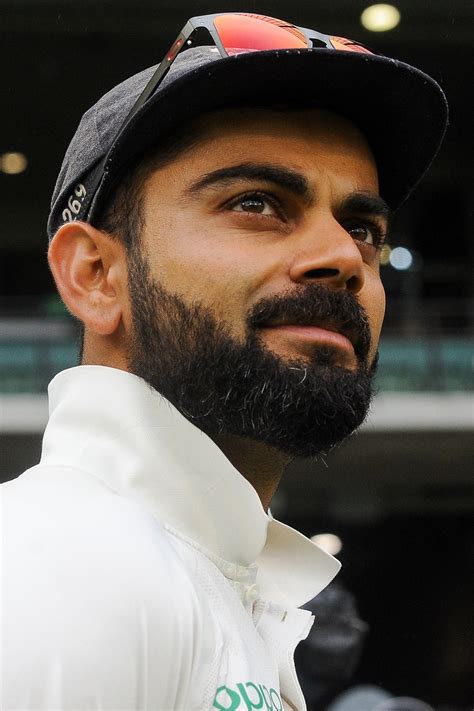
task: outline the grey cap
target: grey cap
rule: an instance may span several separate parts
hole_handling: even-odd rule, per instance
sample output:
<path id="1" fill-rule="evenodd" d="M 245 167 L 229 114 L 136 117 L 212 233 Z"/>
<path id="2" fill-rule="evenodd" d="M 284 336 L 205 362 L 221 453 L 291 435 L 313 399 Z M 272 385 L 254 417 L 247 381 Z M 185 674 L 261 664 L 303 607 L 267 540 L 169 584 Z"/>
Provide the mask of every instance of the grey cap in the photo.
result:
<path id="1" fill-rule="evenodd" d="M 152 67 L 127 79 L 106 94 L 84 114 L 66 153 L 54 190 L 48 224 L 48 235 L 50 239 L 64 222 L 77 219 L 95 224 L 111 193 L 129 167 L 149 148 L 163 140 L 177 127 L 204 112 L 226 107 L 248 106 L 301 108 L 308 107 L 328 109 L 347 117 L 362 129 L 371 147 L 378 167 L 381 195 L 395 210 L 408 196 L 424 174 L 437 153 L 447 127 L 447 101 L 439 85 L 430 77 L 412 66 L 385 56 L 322 48 L 259 51 L 222 58 L 215 48 L 206 46 L 189 49 L 179 54 L 162 83 L 124 128 L 122 124 L 156 68 Z"/>

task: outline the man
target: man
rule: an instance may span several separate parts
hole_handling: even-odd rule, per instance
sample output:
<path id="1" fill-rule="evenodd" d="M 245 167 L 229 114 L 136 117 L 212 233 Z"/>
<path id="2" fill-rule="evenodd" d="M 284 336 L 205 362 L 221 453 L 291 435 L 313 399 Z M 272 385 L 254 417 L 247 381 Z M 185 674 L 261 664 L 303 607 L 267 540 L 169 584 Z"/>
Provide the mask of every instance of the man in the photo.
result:
<path id="1" fill-rule="evenodd" d="M 40 464 L 4 486 L 6 539 L 4 544 L 4 709 L 305 709 L 293 662 L 293 649 L 312 627 L 311 613 L 297 608 L 315 596 L 334 576 L 340 565 L 304 537 L 273 519 L 268 506 L 286 465 L 294 456 L 315 457 L 342 441 L 362 423 L 368 409 L 385 304 L 378 261 L 391 212 L 406 198 L 437 152 L 446 124 L 446 100 L 435 82 L 416 69 L 369 52 L 355 43 L 256 15 L 226 14 L 191 19 L 160 65 L 116 86 L 85 114 L 66 155 L 54 193 L 49 224 L 49 261 L 62 299 L 84 328 L 82 365 L 59 374 L 50 385 L 50 414 Z"/>

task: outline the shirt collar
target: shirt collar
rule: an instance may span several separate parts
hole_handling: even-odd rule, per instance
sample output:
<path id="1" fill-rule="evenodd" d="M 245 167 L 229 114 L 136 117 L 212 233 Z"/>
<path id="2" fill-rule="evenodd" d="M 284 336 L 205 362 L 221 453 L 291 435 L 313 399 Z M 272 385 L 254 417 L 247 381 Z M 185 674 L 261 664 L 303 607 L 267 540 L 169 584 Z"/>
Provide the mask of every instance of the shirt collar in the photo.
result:
<path id="1" fill-rule="evenodd" d="M 138 501 L 159 520 L 166 523 L 216 556 L 239 566 L 258 565 L 261 592 L 281 603 L 300 606 L 320 592 L 339 570 L 339 562 L 296 531 L 267 515 L 255 490 L 233 466 L 214 442 L 178 412 L 176 408 L 140 378 L 124 371 L 102 366 L 80 366 L 60 372 L 49 385 L 50 418 L 44 436 L 41 463 L 49 465 L 69 465 L 88 471 L 117 493 Z"/>

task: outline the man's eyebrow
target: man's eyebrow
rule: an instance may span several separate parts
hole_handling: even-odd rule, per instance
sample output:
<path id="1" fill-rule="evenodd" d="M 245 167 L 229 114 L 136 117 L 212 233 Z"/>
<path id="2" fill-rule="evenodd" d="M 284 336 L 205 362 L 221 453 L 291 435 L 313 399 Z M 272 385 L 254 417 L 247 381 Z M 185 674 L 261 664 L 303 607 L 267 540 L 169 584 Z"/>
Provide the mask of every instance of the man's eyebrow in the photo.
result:
<path id="1" fill-rule="evenodd" d="M 195 194 L 202 190 L 238 180 L 251 181 L 258 180 L 273 183 L 303 198 L 308 202 L 313 201 L 314 195 L 306 178 L 294 170 L 264 163 L 244 163 L 239 165 L 218 169 L 206 174 L 188 186 L 185 192 L 189 195 Z"/>
<path id="2" fill-rule="evenodd" d="M 343 201 L 340 207 L 341 211 L 352 213 L 358 213 L 383 217 L 389 222 L 392 216 L 392 211 L 384 199 L 378 195 L 362 192 L 355 192 L 346 197 Z"/>
<path id="3" fill-rule="evenodd" d="M 207 173 L 199 178 L 185 189 L 185 193 L 189 195 L 196 194 L 203 190 L 238 180 L 251 182 L 257 180 L 273 183 L 301 197 L 309 204 L 315 201 L 315 194 L 311 188 L 308 181 L 304 175 L 291 169 L 264 163 L 243 163 L 238 165 L 223 168 Z M 342 202 L 341 209 L 345 212 L 368 214 L 382 217 L 389 221 L 392 216 L 392 212 L 385 200 L 379 196 L 371 193 L 361 192 L 355 192 L 346 197 Z"/>

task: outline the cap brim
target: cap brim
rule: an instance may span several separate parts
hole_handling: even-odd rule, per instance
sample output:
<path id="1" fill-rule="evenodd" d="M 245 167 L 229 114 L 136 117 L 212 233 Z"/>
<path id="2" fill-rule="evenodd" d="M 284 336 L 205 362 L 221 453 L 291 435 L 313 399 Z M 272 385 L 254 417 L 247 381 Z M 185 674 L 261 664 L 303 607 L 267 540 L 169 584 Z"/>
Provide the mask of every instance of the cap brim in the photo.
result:
<path id="1" fill-rule="evenodd" d="M 417 69 L 402 62 L 377 55 L 321 49 L 309 50 L 276 50 L 243 54 L 214 61 L 187 70 L 150 98 L 120 135 L 112 149 L 109 170 L 110 178 L 103 181 L 98 191 L 90 219 L 97 215 L 118 178 L 136 157 L 171 131 L 206 111 L 235 106 L 313 107 L 332 110 L 354 122 L 365 135 L 373 152 L 379 172 L 380 193 L 392 209 L 399 207 L 423 176 L 439 149 L 447 124 L 447 103 L 441 88 L 433 79 Z"/>

